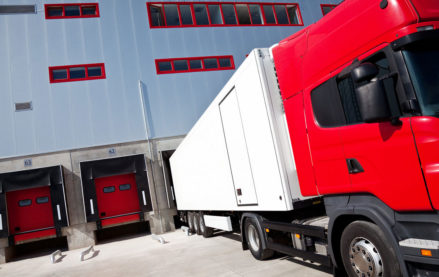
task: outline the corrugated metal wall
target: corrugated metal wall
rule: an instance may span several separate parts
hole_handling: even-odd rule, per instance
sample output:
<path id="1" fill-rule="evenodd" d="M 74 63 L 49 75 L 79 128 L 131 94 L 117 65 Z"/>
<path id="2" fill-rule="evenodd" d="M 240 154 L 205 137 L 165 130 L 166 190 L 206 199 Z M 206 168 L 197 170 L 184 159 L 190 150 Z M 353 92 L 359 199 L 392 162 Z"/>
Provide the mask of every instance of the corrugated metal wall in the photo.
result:
<path id="1" fill-rule="evenodd" d="M 93 1 L 0 0 L 0 5 L 37 4 L 37 14 L 9 15 L 0 15 L 0 158 L 140 140 L 146 139 L 144 113 L 149 124 L 150 137 L 157 138 L 186 134 L 233 72 L 233 70 L 156 75 L 154 60 L 161 58 L 189 57 L 219 55 L 233 55 L 236 67 L 244 60 L 246 55 L 255 47 L 268 47 L 303 27 L 218 27 L 150 29 L 145 0 L 99 0 L 100 17 L 94 18 L 45 20 L 44 3 L 80 3 Z M 105 63 L 106 79 L 76 82 L 49 83 L 48 66 L 96 63 Z M 339 0 L 265 1 L 259 2 L 298 2 L 305 26 L 322 18 L 320 3 L 339 3 Z M 14 103 L 32 101 L 33 109 L 28 111 L 15 112 Z M 139 82 L 142 82 L 146 111 L 143 112 Z"/>

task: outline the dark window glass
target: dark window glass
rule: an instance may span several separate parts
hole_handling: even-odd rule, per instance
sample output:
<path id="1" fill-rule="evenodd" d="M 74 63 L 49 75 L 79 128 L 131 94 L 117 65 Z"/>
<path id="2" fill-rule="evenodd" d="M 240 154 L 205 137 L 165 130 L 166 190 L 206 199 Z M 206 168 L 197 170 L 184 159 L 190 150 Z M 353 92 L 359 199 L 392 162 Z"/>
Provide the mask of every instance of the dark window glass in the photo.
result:
<path id="1" fill-rule="evenodd" d="M 190 5 L 180 5 L 179 8 L 180 8 L 181 20 L 183 25 L 193 25 L 193 21 L 192 16 L 191 9 Z"/>
<path id="2" fill-rule="evenodd" d="M 332 9 L 332 7 L 328 6 L 322 6 L 322 11 L 324 16 L 325 15 L 331 11 Z"/>
<path id="3" fill-rule="evenodd" d="M 96 15 L 96 6 L 83 6 L 82 8 L 81 6 L 82 14 L 83 15 Z"/>
<path id="4" fill-rule="evenodd" d="M 103 190 L 104 193 L 111 193 L 115 191 L 115 187 L 114 186 L 110 186 L 108 187 L 104 187 Z"/>
<path id="5" fill-rule="evenodd" d="M 84 78 L 86 77 L 85 72 L 85 67 L 74 67 L 76 68 L 71 68 L 69 69 L 70 75 L 70 79 L 79 79 Z"/>
<path id="6" fill-rule="evenodd" d="M 289 24 L 288 15 L 287 17 L 286 9 L 284 5 L 276 5 L 274 6 L 278 23 L 279 24 Z"/>
<path id="7" fill-rule="evenodd" d="M 209 25 L 209 21 L 206 8 L 206 5 L 202 4 L 194 4 L 194 8 L 196 23 L 198 25 Z"/>
<path id="8" fill-rule="evenodd" d="M 67 69 L 55 69 L 57 70 L 52 70 L 52 76 L 54 80 L 68 79 L 67 78 Z"/>
<path id="9" fill-rule="evenodd" d="M 221 68 L 227 67 L 231 67 L 231 62 L 229 58 L 221 58 L 220 57 L 219 62 Z"/>
<path id="10" fill-rule="evenodd" d="M 179 17 L 177 5 L 173 4 L 165 4 L 164 7 L 166 19 L 166 25 L 169 26 L 179 26 L 180 24 L 180 19 Z"/>
<path id="11" fill-rule="evenodd" d="M 188 70 L 188 67 L 187 60 L 177 60 L 173 61 L 174 63 L 174 70 L 177 71 L 184 71 Z"/>
<path id="12" fill-rule="evenodd" d="M 162 62 L 158 62 L 159 71 L 161 72 L 162 71 L 168 71 L 172 70 L 172 66 L 170 61 L 164 61 Z"/>
<path id="13" fill-rule="evenodd" d="M 263 8 L 264 13 L 266 22 L 268 24 L 276 24 L 275 15 L 274 17 L 273 8 L 271 5 L 264 5 Z"/>
<path id="14" fill-rule="evenodd" d="M 221 5 L 224 17 L 225 24 L 236 25 L 237 23 L 236 17 L 235 14 L 234 5 L 230 4 L 223 4 Z"/>
<path id="15" fill-rule="evenodd" d="M 246 4 L 236 4 L 236 9 L 239 23 L 242 24 L 251 24 L 251 22 L 248 8 Z"/>
<path id="16" fill-rule="evenodd" d="M 48 12 L 48 16 L 51 17 L 56 17 L 63 16 L 63 8 L 61 7 L 49 7 L 47 8 Z"/>
<path id="17" fill-rule="evenodd" d="M 87 68 L 88 72 L 88 77 L 95 77 L 102 76 L 102 72 L 101 67 L 89 67 Z"/>
<path id="18" fill-rule="evenodd" d="M 220 6 L 218 5 L 208 5 L 209 13 L 211 21 L 211 24 L 223 24 L 222 15 L 221 16 Z"/>
<path id="19" fill-rule="evenodd" d="M 202 69 L 202 64 L 201 60 L 191 60 L 189 61 L 190 65 L 190 68 L 193 69 Z"/>
<path id="20" fill-rule="evenodd" d="M 204 59 L 204 68 L 209 69 L 211 69 L 218 68 L 217 59 L 211 58 L 206 58 L 208 59 Z"/>
<path id="21" fill-rule="evenodd" d="M 151 5 L 150 8 L 151 22 L 152 26 L 164 26 L 164 20 L 162 8 L 162 5 L 158 4 L 160 5 Z"/>
<path id="22" fill-rule="evenodd" d="M 66 6 L 64 7 L 65 11 L 65 16 L 80 16 L 80 7 L 78 6 Z"/>
<path id="23" fill-rule="evenodd" d="M 344 115 L 339 93 L 338 93 L 334 79 L 330 79 L 316 88 L 311 92 L 311 97 L 312 105 L 314 113 L 316 120 L 320 126 L 325 127 L 331 127 L 342 126 L 346 124 L 345 117 Z"/>
<path id="24" fill-rule="evenodd" d="M 294 5 L 288 5 L 286 6 L 288 14 L 290 21 L 291 24 L 300 24 L 299 21 L 297 13 L 297 7 Z"/>
<path id="25" fill-rule="evenodd" d="M 20 200 L 18 203 L 18 204 L 20 207 L 29 206 L 33 203 L 32 202 L 30 199 L 26 199 L 24 200 Z"/>
<path id="26" fill-rule="evenodd" d="M 121 191 L 130 190 L 131 186 L 130 184 L 121 184 L 123 185 L 119 185 L 119 190 Z"/>
<path id="27" fill-rule="evenodd" d="M 36 198 L 36 202 L 37 204 L 41 204 L 48 203 L 49 199 L 49 197 L 45 196 L 47 197 L 40 197 Z"/>
<path id="28" fill-rule="evenodd" d="M 352 77 L 348 77 L 343 79 L 338 82 L 338 89 L 340 94 L 340 98 L 342 103 L 345 116 L 346 120 L 346 124 L 353 124 L 358 123 L 363 121 L 361 115 L 357 102 L 354 83 L 351 78 Z"/>
<path id="29" fill-rule="evenodd" d="M 261 12 L 260 7 L 259 5 L 251 5 L 250 3 L 249 7 L 251 15 L 252 23 L 253 24 L 263 24 L 263 20 Z"/>

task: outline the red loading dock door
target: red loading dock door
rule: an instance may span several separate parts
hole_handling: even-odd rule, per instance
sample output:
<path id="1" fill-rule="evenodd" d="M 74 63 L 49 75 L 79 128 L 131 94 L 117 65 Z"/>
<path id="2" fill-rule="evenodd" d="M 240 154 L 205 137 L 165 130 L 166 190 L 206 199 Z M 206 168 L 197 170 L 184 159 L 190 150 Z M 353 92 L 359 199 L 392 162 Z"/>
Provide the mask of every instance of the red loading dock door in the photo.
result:
<path id="1" fill-rule="evenodd" d="M 123 222 L 140 219 L 138 215 L 129 217 L 128 215 L 141 212 L 136 181 L 134 172 L 133 174 L 128 174 L 105 177 L 97 178 L 95 180 L 95 185 L 97 202 L 99 214 L 99 218 L 103 220 L 103 225 L 108 225 L 104 223 L 106 218 L 119 217 L 125 215 Z M 117 221 L 107 219 L 107 222 L 111 224 L 118 223 Z"/>
<path id="2" fill-rule="evenodd" d="M 22 190 L 10 191 L 6 193 L 7 209 L 9 224 L 9 233 L 12 235 L 45 229 L 53 228 L 53 234 L 55 234 L 55 230 L 50 193 L 50 186 L 43 186 L 45 187 L 40 187 Z"/>

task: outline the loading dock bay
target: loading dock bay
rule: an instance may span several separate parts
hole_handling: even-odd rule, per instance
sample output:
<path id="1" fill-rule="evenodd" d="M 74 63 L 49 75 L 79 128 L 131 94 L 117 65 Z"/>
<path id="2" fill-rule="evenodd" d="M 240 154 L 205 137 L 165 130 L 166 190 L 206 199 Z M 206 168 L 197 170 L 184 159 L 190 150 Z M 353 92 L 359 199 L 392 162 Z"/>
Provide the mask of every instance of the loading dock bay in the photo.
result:
<path id="1" fill-rule="evenodd" d="M 248 251 L 242 251 L 240 242 L 235 239 L 240 237 L 236 234 L 222 234 L 206 239 L 200 236 L 193 235 L 188 237 L 181 230 L 161 235 L 169 242 L 163 245 L 152 239 L 150 235 L 141 235 L 121 240 L 96 245 L 94 250 L 99 251 L 97 256 L 88 260 L 80 262 L 80 253 L 86 248 L 63 252 L 64 258 L 58 263 L 52 264 L 50 260 L 50 254 L 33 258 L 25 257 L 21 260 L 0 265 L 0 276 L 103 276 L 107 277 L 118 276 L 265 276 L 294 276 L 323 277 L 331 275 L 314 265 L 306 265 L 299 259 L 294 259 L 280 256 L 267 261 L 256 261 Z"/>

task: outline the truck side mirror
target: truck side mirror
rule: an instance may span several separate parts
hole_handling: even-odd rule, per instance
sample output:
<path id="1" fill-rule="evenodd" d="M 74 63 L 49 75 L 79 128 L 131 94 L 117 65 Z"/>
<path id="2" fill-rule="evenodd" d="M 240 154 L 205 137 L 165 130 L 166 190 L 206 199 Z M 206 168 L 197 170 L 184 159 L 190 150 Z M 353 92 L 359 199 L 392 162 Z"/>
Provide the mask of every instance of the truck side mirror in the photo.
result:
<path id="1" fill-rule="evenodd" d="M 358 105 L 363 120 L 367 123 L 379 122 L 383 121 L 390 120 L 392 116 L 391 113 L 386 94 L 383 80 L 378 80 L 376 81 L 372 81 L 364 85 L 357 87 L 355 91 Z"/>
<path id="2" fill-rule="evenodd" d="M 356 83 L 360 83 L 364 81 L 370 81 L 370 80 L 378 75 L 378 69 L 374 64 L 370 63 L 363 63 L 357 67 L 352 70 L 351 74 L 352 78 Z"/>

